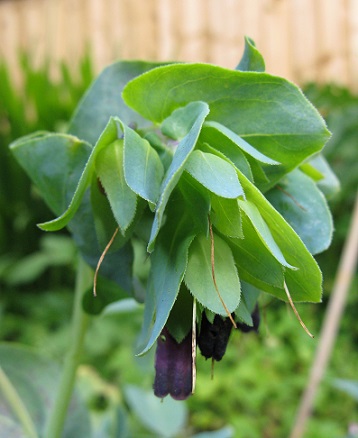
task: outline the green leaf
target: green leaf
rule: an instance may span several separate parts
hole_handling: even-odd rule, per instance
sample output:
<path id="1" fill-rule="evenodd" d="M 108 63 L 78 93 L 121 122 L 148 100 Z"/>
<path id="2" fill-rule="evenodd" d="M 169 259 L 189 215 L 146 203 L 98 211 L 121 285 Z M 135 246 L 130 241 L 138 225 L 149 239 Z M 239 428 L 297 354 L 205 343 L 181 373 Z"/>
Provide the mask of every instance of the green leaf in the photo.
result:
<path id="1" fill-rule="evenodd" d="M 156 123 L 160 123 L 176 109 L 194 101 L 205 101 L 211 107 L 208 120 L 220 123 L 242 138 L 261 153 L 282 164 L 278 166 L 270 166 L 265 170 L 270 181 L 265 189 L 269 188 L 284 175 L 295 168 L 308 157 L 321 150 L 329 137 L 329 133 L 322 118 L 301 92 L 298 87 L 284 79 L 264 73 L 233 71 L 207 64 L 174 64 L 154 69 L 130 81 L 123 90 L 123 97 L 126 103 L 144 117 Z"/>
<path id="2" fill-rule="evenodd" d="M 226 236 L 234 238 L 243 238 L 240 208 L 236 199 L 229 199 L 213 195 L 211 198 L 211 203 L 212 209 L 211 214 L 211 218 L 213 226 L 221 233 Z"/>
<path id="3" fill-rule="evenodd" d="M 40 133 L 39 135 L 32 135 L 19 140 L 11 145 L 11 150 L 15 157 L 31 178 L 46 202 L 56 215 L 61 214 L 71 202 L 85 168 L 88 163 L 91 150 L 89 145 L 72 136 L 57 134 Z M 94 222 L 93 213 L 90 200 L 89 191 L 84 190 L 84 195 L 79 202 L 79 206 L 68 225 L 76 244 L 89 266 L 95 267 L 102 252 L 96 239 L 88 236 L 95 236 L 96 232 Z M 133 255 L 131 246 L 126 245 L 114 253 L 107 255 L 101 267 L 101 274 L 115 281 L 125 289 L 131 291 L 132 287 L 131 280 L 131 266 Z M 113 131 L 109 130 L 109 140 L 117 135 L 117 126 L 112 124 Z M 90 184 L 92 177 L 88 176 Z"/>
<path id="4" fill-rule="evenodd" d="M 280 163 L 270 158 L 263 154 L 253 147 L 246 141 L 234 132 L 219 123 L 215 122 L 206 122 L 204 126 L 210 130 L 214 130 L 218 131 L 220 138 L 220 134 L 225 137 L 246 153 L 256 160 L 263 163 L 272 165 L 276 165 L 280 164 Z"/>
<path id="5" fill-rule="evenodd" d="M 199 146 L 200 150 L 216 155 L 224 159 L 233 164 L 236 168 L 244 173 L 244 175 L 252 181 L 253 181 L 253 176 L 249 162 L 245 155 L 235 144 L 230 141 L 225 141 L 226 137 L 223 136 L 221 139 L 215 139 L 213 134 L 215 131 L 211 129 L 210 136 L 206 136 L 207 130 L 203 127 L 200 138 L 200 141 L 204 139 L 211 142 L 216 146 L 214 148 L 211 144 L 207 142 L 202 143 L 201 142 Z"/>
<path id="6" fill-rule="evenodd" d="M 93 145 L 96 143 L 100 135 L 106 126 L 110 117 L 119 117 L 125 125 L 134 124 L 141 126 L 148 126 L 148 121 L 145 120 L 132 110 L 126 106 L 121 97 L 121 91 L 128 81 L 149 70 L 158 66 L 163 65 L 163 63 L 153 63 L 138 61 L 120 61 L 107 67 L 97 78 L 87 92 L 77 108 L 69 127 L 69 132 Z"/>
<path id="7" fill-rule="evenodd" d="M 257 49 L 253 40 L 245 36 L 245 45 L 244 52 L 242 58 L 240 62 L 236 68 L 236 70 L 244 71 L 265 72 L 265 63 L 263 58 L 261 54 Z"/>
<path id="8" fill-rule="evenodd" d="M 340 183 L 337 177 L 331 168 L 327 161 L 321 153 L 310 160 L 310 164 L 319 172 L 323 175 L 323 178 L 318 181 L 317 186 L 328 199 L 332 197 L 338 193 L 340 189 Z"/>
<path id="9" fill-rule="evenodd" d="M 147 291 L 145 303 L 145 311 L 143 324 L 141 334 L 139 341 L 139 354 L 144 354 L 151 348 L 161 332 L 167 321 L 170 312 L 175 302 L 186 270 L 189 247 L 194 237 L 191 218 L 182 203 L 178 202 L 174 199 L 168 211 L 166 224 L 161 230 L 158 236 L 155 249 L 151 256 L 151 270 L 147 284 Z M 154 323 L 152 326 L 152 319 L 155 314 Z"/>
<path id="10" fill-rule="evenodd" d="M 193 242 L 189 250 L 189 256 L 187 269 L 185 275 L 185 282 L 188 288 L 195 298 L 204 306 L 216 314 L 227 316 L 227 313 L 221 301 L 215 288 L 212 276 L 211 251 L 211 240 L 203 235 L 198 235 Z M 214 235 L 215 255 L 215 276 L 219 292 L 229 312 L 232 313 L 238 306 L 240 302 L 240 283 L 232 253 L 227 243 L 219 237 Z"/>
<path id="11" fill-rule="evenodd" d="M 197 117 L 198 109 L 198 102 L 192 102 L 187 105 L 183 107 L 179 108 L 175 110 L 165 119 L 161 125 L 161 130 L 163 134 L 173 139 L 178 140 L 182 139 L 183 137 L 187 135 L 191 128 L 193 123 L 192 121 Z"/>
<path id="12" fill-rule="evenodd" d="M 181 177 L 178 186 L 180 191 L 189 211 L 196 212 L 192 216 L 192 227 L 200 233 L 208 235 L 209 229 L 208 217 L 210 210 L 210 193 L 189 174 L 185 171 Z"/>
<path id="13" fill-rule="evenodd" d="M 21 398 L 35 424 L 39 436 L 43 436 L 46 421 L 54 404 L 58 386 L 60 382 L 61 368 L 59 364 L 39 355 L 28 348 L 10 345 L 4 343 L 0 345 L 0 361 L 2 368 L 10 381 Z M 89 417 L 87 410 L 79 398 L 77 392 L 75 392 L 71 402 L 71 407 L 67 414 L 64 430 L 62 434 L 63 438 L 70 438 L 75 436 L 79 438 L 83 438 L 91 436 L 91 429 Z M 17 421 L 2 394 L 0 394 L 0 425 L 2 416 L 9 417 L 15 424 Z M 16 435 L 16 438 L 22 437 L 25 435 Z"/>
<path id="14" fill-rule="evenodd" d="M 253 326 L 253 323 L 251 315 L 247 307 L 243 294 L 242 294 L 239 306 L 238 307 L 235 312 L 235 317 L 237 322 L 237 318 L 240 322 L 242 322 L 250 326 Z"/>
<path id="15" fill-rule="evenodd" d="M 103 186 L 109 201 L 114 216 L 123 234 L 133 221 L 136 212 L 137 202 L 137 196 L 126 183 L 123 167 L 123 139 L 118 139 L 105 147 L 97 154 L 95 165 L 97 174 Z"/>
<path id="16" fill-rule="evenodd" d="M 248 310 L 251 314 L 254 310 L 256 305 L 261 292 L 261 291 L 256 288 L 252 285 L 245 282 L 242 282 L 242 292 L 243 300 L 244 298 Z"/>
<path id="17" fill-rule="evenodd" d="M 161 186 L 161 194 L 157 206 L 154 219 L 149 243 L 148 244 L 148 251 L 152 251 L 154 248 L 155 241 L 162 223 L 164 211 L 170 196 L 170 195 L 178 182 L 184 170 L 184 166 L 196 144 L 202 126 L 206 117 L 209 112 L 209 108 L 207 104 L 203 102 L 196 102 L 196 113 L 193 112 L 192 124 L 189 133 L 179 142 L 172 161 L 167 171 L 163 182 Z"/>
<path id="18" fill-rule="evenodd" d="M 164 168 L 157 152 L 152 147 L 148 141 L 143 138 L 132 129 L 122 123 L 121 125 L 124 133 L 124 171 L 126 182 L 131 189 L 140 196 L 151 203 L 154 208 L 160 193 L 160 188 L 164 173 Z"/>
<path id="19" fill-rule="evenodd" d="M 242 295 L 240 304 L 238 308 L 235 313 L 236 318 L 237 318 L 244 323 L 252 327 L 253 326 L 253 322 L 251 314 L 254 310 L 258 300 L 261 291 L 252 285 L 241 280 L 241 287 Z"/>
<path id="20" fill-rule="evenodd" d="M 298 235 L 285 220 L 266 199 L 263 195 L 244 175 L 239 172 L 240 181 L 244 189 L 247 199 L 255 204 L 261 215 L 267 224 L 271 232 L 274 239 L 278 244 L 285 258 L 289 264 L 299 269 L 295 270 L 289 269 L 285 271 L 285 279 L 293 301 L 301 301 L 320 302 L 322 290 L 322 274 L 316 262 Z M 277 296 L 282 299 L 287 300 L 285 293 L 279 292 Z"/>
<path id="21" fill-rule="evenodd" d="M 40 224 L 38 226 L 45 231 L 56 231 L 65 227 L 74 216 L 80 205 L 86 190 L 90 184 L 95 170 L 95 162 L 99 152 L 109 144 L 117 139 L 117 126 L 112 118 L 108 123 L 106 127 L 92 151 L 84 168 L 76 189 L 73 195 L 73 197 L 66 211 L 59 217 L 51 221 Z"/>
<path id="22" fill-rule="evenodd" d="M 67 207 L 68 195 L 72 196 L 79 178 L 91 151 L 90 145 L 70 135 L 46 133 L 41 132 L 20 139 L 10 145 L 11 151 L 19 163 L 31 178 L 40 191 L 42 196 L 47 204 L 55 214 L 59 214 Z"/>
<path id="23" fill-rule="evenodd" d="M 96 288 L 97 292 L 97 296 L 93 296 L 93 288 L 88 289 L 83 296 L 82 305 L 85 312 L 91 315 L 98 315 L 102 312 L 105 307 L 111 303 L 121 300 L 127 299 L 129 296 L 127 292 L 115 283 L 100 275 L 99 275 L 97 279 L 97 284 Z"/>
<path id="24" fill-rule="evenodd" d="M 205 187 L 213 193 L 224 198 L 236 198 L 243 195 L 243 191 L 237 176 L 235 168 L 225 160 L 215 155 L 198 150 L 194 150 L 190 155 L 185 166 L 185 170 Z"/>
<path id="25" fill-rule="evenodd" d="M 169 397 L 161 400 L 154 396 L 153 392 L 146 392 L 141 389 L 131 385 L 126 385 L 124 389 L 124 393 L 126 401 L 141 423 L 145 426 L 157 436 L 168 438 L 175 437 L 179 434 L 186 424 L 188 414 L 186 405 Z"/>
<path id="26" fill-rule="evenodd" d="M 176 301 L 171 311 L 168 319 L 166 325 L 166 327 L 175 340 L 179 343 L 183 341 L 192 328 L 193 312 L 193 297 L 184 285 L 182 284 Z"/>
<path id="27" fill-rule="evenodd" d="M 283 287 L 284 281 L 283 267 L 272 255 L 258 235 L 252 224 L 246 215 L 242 215 L 242 224 L 244 239 L 233 239 L 227 240 L 232 251 L 239 274 L 240 278 L 266 292 L 275 295 L 282 293 L 280 296 L 282 298 L 284 291 Z"/>
<path id="28" fill-rule="evenodd" d="M 262 240 L 264 244 L 271 253 L 276 259 L 280 263 L 284 266 L 290 269 L 296 269 L 287 262 L 280 249 L 273 237 L 269 228 L 267 224 L 263 219 L 255 204 L 249 201 L 238 200 L 238 204 L 241 209 L 247 216 L 251 222 L 259 236 Z"/>
<path id="29" fill-rule="evenodd" d="M 270 202 L 282 215 L 300 237 L 308 249 L 313 255 L 321 252 L 328 248 L 331 242 L 333 230 L 333 224 L 331 215 L 325 199 L 323 195 L 312 180 L 298 169 L 287 175 L 281 182 L 279 186 L 269 191 L 266 196 Z"/>
<path id="30" fill-rule="evenodd" d="M 105 249 L 112 237 L 118 225 L 114 216 L 109 202 L 102 185 L 98 178 L 94 175 L 91 185 L 91 202 L 92 212 L 95 228 L 98 244 L 101 251 Z M 128 239 L 130 234 L 128 232 L 124 235 L 118 232 L 108 251 L 110 254 L 123 246 Z"/>

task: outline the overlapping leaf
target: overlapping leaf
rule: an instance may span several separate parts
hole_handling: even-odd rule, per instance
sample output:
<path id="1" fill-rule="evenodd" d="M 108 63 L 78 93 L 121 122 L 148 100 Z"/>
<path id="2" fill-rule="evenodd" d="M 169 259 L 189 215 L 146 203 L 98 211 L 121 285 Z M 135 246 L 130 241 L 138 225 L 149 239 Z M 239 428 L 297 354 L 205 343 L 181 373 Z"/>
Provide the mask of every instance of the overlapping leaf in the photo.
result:
<path id="1" fill-rule="evenodd" d="M 270 187 L 286 173 L 296 167 L 306 158 L 321 150 L 329 136 L 324 121 L 295 85 L 281 78 L 262 73 L 233 71 L 206 64 L 173 64 L 152 70 L 129 82 L 123 91 L 123 97 L 125 102 L 144 117 L 156 123 L 160 123 L 176 109 L 196 100 L 206 101 L 210 107 L 210 114 L 207 120 L 218 122 L 238 135 L 261 153 L 282 164 L 278 166 L 270 166 L 265 170 L 270 180 L 266 188 Z"/>
<path id="2" fill-rule="evenodd" d="M 238 204 L 242 210 L 247 216 L 264 244 L 271 253 L 281 265 L 291 269 L 296 269 L 287 262 L 279 247 L 273 237 L 269 228 L 264 220 L 260 214 L 257 207 L 251 201 L 246 201 L 238 200 Z"/>
<path id="3" fill-rule="evenodd" d="M 266 222 L 275 241 L 279 243 L 280 249 L 286 260 L 290 265 L 296 267 L 298 270 L 285 269 L 285 280 L 294 301 L 304 301 L 319 302 L 321 299 L 322 287 L 322 274 L 316 262 L 300 238 L 292 228 L 267 200 L 264 196 L 244 175 L 239 173 L 240 181 L 244 189 L 247 199 L 255 204 L 262 217 Z M 285 294 L 280 292 L 276 295 L 280 298 L 286 299 Z"/>
<path id="4" fill-rule="evenodd" d="M 317 187 L 313 180 L 298 170 L 296 170 L 289 174 L 281 181 L 279 186 L 269 191 L 266 196 L 270 202 L 282 215 L 302 239 L 311 254 L 317 254 L 327 249 L 331 242 L 333 227 L 332 219 L 325 198 Z"/>
<path id="5" fill-rule="evenodd" d="M 174 202 L 168 215 L 169 215 L 167 223 L 161 230 L 157 240 L 155 249 L 151 256 L 151 270 L 148 281 L 143 325 L 139 342 L 139 354 L 143 354 L 150 349 L 160 334 L 169 316 L 169 314 L 176 300 L 178 292 L 186 270 L 189 247 L 194 237 L 190 216 L 183 211 L 181 202 Z"/>
<path id="6" fill-rule="evenodd" d="M 194 178 L 210 191 L 215 194 L 222 197 L 234 199 L 243 195 L 243 191 L 234 168 L 230 163 L 213 154 L 203 152 L 199 150 L 195 150 L 191 154 L 185 166 L 185 170 Z"/>
<path id="7" fill-rule="evenodd" d="M 240 283 L 230 246 L 218 236 L 214 236 L 214 245 L 215 249 L 214 260 L 215 275 L 218 289 L 222 299 L 225 304 L 225 308 L 214 285 L 212 274 L 211 245 L 210 238 L 203 235 L 198 235 L 193 242 L 190 248 L 189 253 L 188 266 L 185 275 L 185 283 L 195 298 L 206 308 L 217 314 L 223 315 L 227 316 L 227 310 L 231 313 L 239 306 L 240 300 Z"/>
<path id="8" fill-rule="evenodd" d="M 118 117 L 127 125 L 148 126 L 148 121 L 126 106 L 121 97 L 121 91 L 126 84 L 132 79 L 149 70 L 165 64 L 139 61 L 119 61 L 107 67 L 98 77 L 89 89 L 77 108 L 69 127 L 69 132 L 95 146 L 98 139 L 111 117 Z"/>
<path id="9" fill-rule="evenodd" d="M 165 177 L 160 190 L 161 194 L 157 205 L 148 247 L 149 252 L 153 250 L 155 241 L 162 223 L 164 211 L 170 196 L 172 192 L 179 180 L 184 170 L 185 164 L 194 148 L 199 137 L 200 131 L 205 119 L 209 112 L 209 108 L 207 104 L 202 102 L 195 102 L 195 111 L 192 112 L 191 127 L 187 135 L 182 139 L 178 145 L 169 168 L 166 173 Z"/>

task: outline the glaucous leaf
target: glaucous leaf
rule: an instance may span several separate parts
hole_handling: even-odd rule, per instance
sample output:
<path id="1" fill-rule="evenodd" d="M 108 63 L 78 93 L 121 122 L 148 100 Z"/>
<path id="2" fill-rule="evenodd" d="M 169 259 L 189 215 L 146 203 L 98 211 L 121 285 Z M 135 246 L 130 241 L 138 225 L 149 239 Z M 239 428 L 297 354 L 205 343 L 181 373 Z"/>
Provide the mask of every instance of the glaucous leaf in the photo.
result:
<path id="1" fill-rule="evenodd" d="M 210 238 L 203 235 L 198 235 L 194 240 L 189 250 L 188 266 L 185 275 L 185 283 L 192 294 L 202 305 L 217 314 L 227 316 L 227 313 L 221 301 L 215 288 L 212 275 L 211 252 L 211 243 Z M 238 306 L 240 302 L 240 283 L 233 257 L 231 250 L 227 243 L 219 237 L 214 234 L 215 257 L 215 275 L 218 289 L 223 300 L 229 312 L 233 312 Z"/>
<path id="2" fill-rule="evenodd" d="M 17 160 L 31 178 L 46 202 L 56 215 L 61 214 L 71 202 L 87 163 L 92 150 L 89 145 L 70 135 L 41 133 L 22 138 L 11 145 L 11 150 Z M 72 219 L 68 225 L 77 246 L 88 264 L 95 268 L 102 251 L 98 244 L 89 193 L 84 189 L 82 198 L 78 199 L 77 210 L 71 214 Z M 116 282 L 129 292 L 132 288 L 131 275 L 131 263 L 133 259 L 132 249 L 130 245 L 126 245 L 118 251 L 107 255 L 101 267 L 101 273 Z M 91 175 L 84 176 L 84 180 L 88 179 L 89 184 L 92 180 Z M 115 130 L 114 137 L 117 131 L 114 125 Z"/>
<path id="3" fill-rule="evenodd" d="M 270 158 L 263 154 L 253 147 L 246 141 L 234 132 L 227 128 L 221 124 L 216 122 L 206 122 L 204 126 L 210 130 L 216 130 L 220 135 L 225 137 L 233 143 L 244 152 L 249 155 L 256 160 L 262 163 L 273 165 L 278 165 L 280 163 Z"/>
<path id="4" fill-rule="evenodd" d="M 237 200 L 238 204 L 240 208 L 248 217 L 259 236 L 262 240 L 264 244 L 271 253 L 276 259 L 280 263 L 284 266 L 290 269 L 296 269 L 287 262 L 280 249 L 273 237 L 269 228 L 267 224 L 262 217 L 256 206 L 251 202 L 247 200 Z"/>
<path id="5" fill-rule="evenodd" d="M 194 237 L 191 216 L 185 210 L 185 206 L 174 198 L 171 203 L 168 209 L 166 223 L 158 235 L 155 249 L 151 255 L 151 269 L 147 285 L 147 290 L 145 302 L 144 320 L 139 341 L 139 354 L 144 354 L 151 348 L 161 332 L 167 321 L 170 312 L 176 300 L 185 272 L 187 265 L 189 247 Z M 154 316 L 154 323 L 152 323 Z"/>
<path id="6" fill-rule="evenodd" d="M 176 341 L 176 342 L 181 343 L 191 330 L 193 317 L 192 315 L 193 311 L 193 297 L 187 289 L 183 283 L 182 284 L 179 293 L 170 314 L 166 324 L 166 327 L 171 335 Z"/>
<path id="7" fill-rule="evenodd" d="M 11 151 L 19 163 L 24 169 L 38 188 L 46 203 L 55 214 L 60 214 L 67 206 L 68 198 L 68 193 L 72 194 L 75 190 L 80 176 L 91 152 L 91 146 L 87 143 L 82 141 L 72 135 L 45 133 L 42 132 L 37 135 L 33 133 L 29 136 L 21 138 L 10 145 Z M 63 190 L 57 190 L 60 186 Z"/>
<path id="8" fill-rule="evenodd" d="M 244 239 L 233 239 L 227 240 L 231 248 L 240 278 L 266 292 L 275 295 L 280 292 L 283 292 L 284 276 L 283 266 L 276 260 L 264 244 L 246 215 L 242 215 L 242 226 Z"/>
<path id="9" fill-rule="evenodd" d="M 195 212 L 196 213 L 191 215 L 192 221 L 192 228 L 196 230 L 199 233 L 203 233 L 208 236 L 209 228 L 208 217 L 210 210 L 211 202 L 210 197 L 210 193 L 197 181 L 188 173 L 184 172 L 179 180 L 178 187 L 182 195 L 184 201 L 189 211 Z"/>
<path id="10" fill-rule="evenodd" d="M 220 233 L 226 236 L 234 238 L 243 238 L 240 208 L 236 199 L 229 199 L 213 195 L 211 198 L 211 208 L 212 208 L 210 217 L 213 225 Z"/>
<path id="11" fill-rule="evenodd" d="M 150 123 L 125 105 L 121 96 L 121 91 L 128 81 L 153 68 L 164 64 L 139 61 L 119 61 L 105 68 L 89 89 L 78 106 L 70 124 L 68 132 L 94 145 L 105 128 L 110 118 L 117 116 L 127 125 L 131 124 L 141 126 L 146 126 Z"/>
<path id="12" fill-rule="evenodd" d="M 118 225 L 103 187 L 98 178 L 94 175 L 90 189 L 90 196 L 93 219 L 95 227 L 97 240 L 99 247 L 102 251 L 105 249 L 112 237 Z M 124 236 L 122 233 L 117 233 L 115 238 L 108 250 L 110 253 L 115 251 L 122 247 L 125 244 L 129 237 L 130 233 L 126 232 Z"/>
<path id="13" fill-rule="evenodd" d="M 154 208 L 160 193 L 160 188 L 164 173 L 164 168 L 157 152 L 150 144 L 147 140 L 143 138 L 131 128 L 121 123 L 124 134 L 124 173 L 127 184 L 132 190 L 144 199 L 150 202 Z"/>
<path id="14" fill-rule="evenodd" d="M 230 163 L 215 155 L 198 150 L 194 150 L 190 155 L 185 166 L 185 170 L 194 178 L 210 191 L 219 196 L 233 199 L 243 195 L 243 191 L 237 176 L 236 170 Z"/>
<path id="15" fill-rule="evenodd" d="M 136 212 L 137 202 L 137 196 L 127 184 L 124 173 L 123 143 L 123 139 L 118 139 L 105 147 L 97 155 L 95 164 L 96 172 L 102 184 L 109 201 L 114 216 L 119 226 L 123 235 L 133 220 Z"/>
<path id="16" fill-rule="evenodd" d="M 340 188 L 340 183 L 337 177 L 332 170 L 330 166 L 325 158 L 322 154 L 318 154 L 318 155 L 312 158 L 309 163 L 320 172 L 324 177 L 318 181 L 317 185 L 324 195 L 328 199 L 332 197 L 339 192 Z"/>
<path id="17" fill-rule="evenodd" d="M 160 123 L 176 109 L 194 101 L 205 101 L 210 107 L 209 121 L 218 122 L 237 134 L 261 153 L 283 164 L 276 166 L 268 166 L 265 170 L 270 181 L 265 189 L 270 187 L 286 173 L 295 168 L 308 157 L 321 150 L 329 137 L 329 133 L 321 116 L 295 85 L 284 79 L 263 73 L 234 71 L 207 64 L 173 64 L 154 69 L 130 81 L 123 90 L 123 97 L 125 102 L 144 117 L 156 123 Z"/>
<path id="18" fill-rule="evenodd" d="M 176 140 L 180 140 L 186 135 L 187 135 L 191 128 L 193 123 L 192 121 L 197 117 L 198 107 L 200 107 L 202 102 L 191 102 L 183 107 L 181 107 L 175 110 L 165 119 L 161 125 L 161 130 L 163 134 L 171 138 Z"/>
<path id="19" fill-rule="evenodd" d="M 245 45 L 244 52 L 242 58 L 236 68 L 236 70 L 244 71 L 265 72 L 265 63 L 263 58 L 261 54 L 257 49 L 253 40 L 249 37 L 245 37 Z"/>
<path id="20" fill-rule="evenodd" d="M 231 163 L 239 170 L 248 178 L 252 181 L 254 180 L 250 164 L 247 158 L 243 152 L 231 141 L 226 141 L 226 136 L 215 136 L 215 130 L 209 129 L 203 127 L 200 138 L 200 140 L 205 140 L 205 142 L 199 144 L 198 148 L 203 151 L 216 155 L 226 160 Z M 215 145 L 215 147 L 211 146 L 210 142 Z"/>
<path id="21" fill-rule="evenodd" d="M 301 301 L 320 302 L 322 290 L 322 274 L 316 262 L 300 238 L 292 228 L 267 200 L 264 196 L 244 175 L 239 172 L 239 178 L 245 192 L 247 200 L 255 204 L 261 215 L 267 224 L 275 241 L 277 242 L 285 258 L 290 265 L 296 267 L 298 270 L 285 269 L 285 279 L 293 301 Z M 285 294 L 280 292 L 278 297 L 286 300 L 287 298 Z"/>
<path id="22" fill-rule="evenodd" d="M 42 229 L 45 231 L 56 231 L 65 227 L 74 216 L 81 203 L 83 197 L 92 180 L 93 175 L 95 171 L 95 162 L 99 152 L 109 144 L 116 140 L 118 137 L 117 130 L 117 126 L 113 119 L 111 119 L 104 130 L 95 146 L 92 150 L 87 162 L 79 179 L 78 184 L 74 193 L 72 199 L 67 208 L 58 218 L 38 225 Z"/>
<path id="23" fill-rule="evenodd" d="M 297 169 L 285 176 L 278 186 L 272 189 L 265 195 L 271 204 L 279 211 L 300 237 L 311 254 L 316 254 L 321 252 L 328 248 L 331 242 L 333 230 L 333 224 L 331 215 L 325 198 L 312 179 Z"/>
<path id="24" fill-rule="evenodd" d="M 150 238 L 148 245 L 148 251 L 152 251 L 154 248 L 155 240 L 161 226 L 166 205 L 172 192 L 179 180 L 184 170 L 185 164 L 194 148 L 198 139 L 200 131 L 205 119 L 209 112 L 209 108 L 207 104 L 202 102 L 195 102 L 196 113 L 193 110 L 190 130 L 186 136 L 182 139 L 178 145 L 171 163 L 167 171 L 160 190 L 161 193 L 157 205 Z"/>

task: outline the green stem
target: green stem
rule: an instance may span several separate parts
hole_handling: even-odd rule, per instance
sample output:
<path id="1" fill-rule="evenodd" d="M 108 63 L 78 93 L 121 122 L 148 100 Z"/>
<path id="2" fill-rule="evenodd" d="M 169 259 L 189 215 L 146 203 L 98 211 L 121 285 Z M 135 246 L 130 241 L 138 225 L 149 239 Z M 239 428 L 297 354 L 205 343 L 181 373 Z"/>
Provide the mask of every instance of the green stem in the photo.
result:
<path id="1" fill-rule="evenodd" d="M 80 256 L 77 271 L 73 312 L 71 342 L 65 361 L 61 378 L 59 384 L 57 396 L 46 427 L 45 438 L 60 438 L 62 433 L 75 382 L 76 373 L 80 360 L 85 335 L 90 318 L 82 309 L 82 300 L 83 294 L 90 285 L 93 280 L 93 273 Z"/>
<path id="2" fill-rule="evenodd" d="M 3 395 L 5 399 L 8 403 L 13 412 L 16 416 L 21 424 L 26 435 L 32 438 L 38 438 L 35 426 L 27 409 L 20 397 L 15 388 L 1 367 L 0 368 L 0 388 Z"/>

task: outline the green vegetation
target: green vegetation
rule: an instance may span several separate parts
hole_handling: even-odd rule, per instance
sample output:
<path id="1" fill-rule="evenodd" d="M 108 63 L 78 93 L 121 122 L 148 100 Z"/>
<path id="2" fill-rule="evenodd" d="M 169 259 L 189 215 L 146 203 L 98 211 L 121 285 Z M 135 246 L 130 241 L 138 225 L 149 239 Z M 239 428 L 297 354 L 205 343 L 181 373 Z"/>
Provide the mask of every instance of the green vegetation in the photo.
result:
<path id="1" fill-rule="evenodd" d="M 92 69 L 87 57 L 81 65 L 77 83 L 64 65 L 60 81 L 51 81 L 48 66 L 36 72 L 26 57 L 22 57 L 24 81 L 23 89 L 15 87 L 4 64 L 0 66 L 0 126 L 0 241 L 3 251 L 0 257 L 1 316 L 0 323 L 0 338 L 7 343 L 20 343 L 34 348 L 36 352 L 56 360 L 62 359 L 66 351 L 70 330 L 73 285 L 75 280 L 76 251 L 68 234 L 43 234 L 34 225 L 53 216 L 8 151 L 8 144 L 15 139 L 37 130 L 63 131 L 80 97 L 92 79 Z M 169 417 L 175 409 L 178 413 L 178 423 L 172 427 L 174 436 L 190 436 L 203 431 L 222 429 L 219 436 L 272 437 L 288 436 L 301 393 L 305 385 L 312 357 L 317 341 L 309 339 L 297 322 L 290 308 L 282 302 L 267 297 L 261 302 L 262 322 L 259 335 L 233 333 L 224 361 L 215 364 L 214 379 L 210 378 L 212 363 L 199 356 L 196 394 L 185 405 L 176 403 L 167 407 Z M 154 373 L 152 352 L 141 358 L 135 357 L 135 346 L 142 319 L 142 308 L 131 301 L 124 301 L 119 308 L 108 308 L 104 314 L 92 320 L 85 342 L 83 364 L 80 368 L 77 390 L 85 400 L 99 436 L 139 437 L 158 436 L 170 427 L 161 418 L 149 425 L 147 417 L 141 418 L 137 403 L 143 403 L 143 410 L 155 409 L 153 399 L 139 391 L 138 387 L 151 391 Z M 324 299 L 321 305 L 302 304 L 297 306 L 302 318 L 314 334 L 318 334 L 346 232 L 358 181 L 357 155 L 358 99 L 339 87 L 309 85 L 304 92 L 322 112 L 333 135 L 323 152 L 341 182 L 341 191 L 330 200 L 336 229 L 331 249 L 317 257 L 324 276 Z M 358 421 L 356 400 L 333 386 L 335 378 L 357 380 L 358 353 L 355 346 L 358 340 L 358 329 L 356 323 L 357 296 L 351 293 L 332 361 L 316 401 L 316 408 L 308 427 L 307 437 L 345 436 L 350 422 Z M 16 351 L 6 350 L 10 345 L 0 345 L 0 364 L 6 369 L 6 358 L 16 357 Z M 37 359 L 32 357 L 33 368 L 39 367 Z M 71 436 L 71 423 L 66 432 Z"/>

